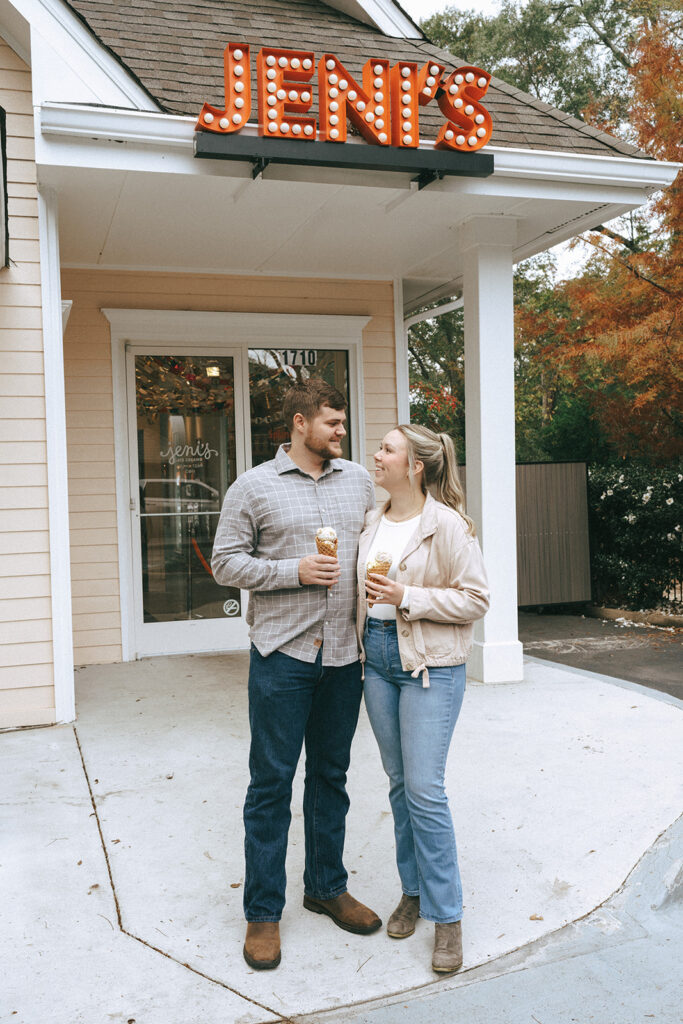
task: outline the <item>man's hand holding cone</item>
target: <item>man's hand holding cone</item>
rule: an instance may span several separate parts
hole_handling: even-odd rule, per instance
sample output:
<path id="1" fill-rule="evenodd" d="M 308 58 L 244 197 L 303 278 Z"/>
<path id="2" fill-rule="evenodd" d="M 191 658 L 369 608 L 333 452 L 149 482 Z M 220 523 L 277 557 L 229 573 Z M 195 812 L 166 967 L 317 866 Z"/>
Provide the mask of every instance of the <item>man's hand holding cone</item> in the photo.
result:
<path id="1" fill-rule="evenodd" d="M 317 554 L 304 557 L 299 564 L 299 574 L 300 582 L 304 585 L 320 585 L 331 587 L 340 579 L 340 566 L 337 558 L 338 540 L 335 530 L 331 527 L 323 527 L 318 529 L 315 538 Z"/>

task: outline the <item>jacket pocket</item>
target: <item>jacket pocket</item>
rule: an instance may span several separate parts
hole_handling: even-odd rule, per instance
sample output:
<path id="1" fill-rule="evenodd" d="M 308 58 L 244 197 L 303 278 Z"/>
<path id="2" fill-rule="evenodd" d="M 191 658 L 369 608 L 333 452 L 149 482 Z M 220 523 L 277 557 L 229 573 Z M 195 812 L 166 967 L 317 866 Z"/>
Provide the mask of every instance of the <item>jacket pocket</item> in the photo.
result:
<path id="1" fill-rule="evenodd" d="M 454 624 L 448 623 L 433 623 L 428 620 L 422 620 L 422 628 L 424 648 L 428 662 L 430 656 L 442 657 L 451 653 L 459 653 L 461 646 L 458 627 Z"/>

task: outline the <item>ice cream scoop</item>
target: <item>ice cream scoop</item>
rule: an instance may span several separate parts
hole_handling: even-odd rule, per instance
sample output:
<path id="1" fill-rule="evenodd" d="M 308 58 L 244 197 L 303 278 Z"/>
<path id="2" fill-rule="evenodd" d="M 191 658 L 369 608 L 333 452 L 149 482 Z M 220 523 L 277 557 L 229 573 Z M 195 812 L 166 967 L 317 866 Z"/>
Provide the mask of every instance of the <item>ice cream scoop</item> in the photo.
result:
<path id="1" fill-rule="evenodd" d="M 378 551 L 373 558 L 367 563 L 366 570 L 366 578 L 372 574 L 387 575 L 392 565 L 393 558 L 390 553 Z M 368 599 L 368 607 L 373 607 L 374 601 Z"/>
<path id="2" fill-rule="evenodd" d="M 319 554 L 326 555 L 333 557 L 337 557 L 338 540 L 336 532 L 332 527 L 320 527 L 316 533 L 316 546 Z"/>

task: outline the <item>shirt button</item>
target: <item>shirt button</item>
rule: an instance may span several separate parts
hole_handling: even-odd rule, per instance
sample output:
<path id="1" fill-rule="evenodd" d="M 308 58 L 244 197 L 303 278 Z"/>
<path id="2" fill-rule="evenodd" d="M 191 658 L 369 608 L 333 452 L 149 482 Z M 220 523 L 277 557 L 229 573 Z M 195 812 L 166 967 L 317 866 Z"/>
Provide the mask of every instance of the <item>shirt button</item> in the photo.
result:
<path id="1" fill-rule="evenodd" d="M 406 569 L 406 565 L 405 563 L 401 563 L 399 567 L 400 571 L 405 571 Z"/>
<path id="2" fill-rule="evenodd" d="M 409 631 L 407 630 L 403 630 L 402 632 L 402 636 L 407 637 L 409 636 Z"/>

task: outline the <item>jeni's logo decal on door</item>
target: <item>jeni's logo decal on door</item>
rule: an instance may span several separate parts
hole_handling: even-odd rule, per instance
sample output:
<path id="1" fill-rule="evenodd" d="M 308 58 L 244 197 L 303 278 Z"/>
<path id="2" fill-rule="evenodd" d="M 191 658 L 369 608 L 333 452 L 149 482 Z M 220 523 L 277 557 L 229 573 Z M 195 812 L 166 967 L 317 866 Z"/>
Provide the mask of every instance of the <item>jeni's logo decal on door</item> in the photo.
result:
<path id="1" fill-rule="evenodd" d="M 392 67 L 385 58 L 368 60 L 363 69 L 362 83 L 358 83 L 334 54 L 324 54 L 317 63 L 318 117 L 312 116 L 316 62 L 314 52 L 267 48 L 260 49 L 257 58 L 258 128 L 260 136 L 344 143 L 349 120 L 369 144 L 413 148 L 419 147 L 419 108 L 435 99 L 446 119 L 436 139 L 436 148 L 469 152 L 483 148 L 492 136 L 492 118 L 482 103 L 492 76 L 475 66 L 463 66 L 447 74 L 443 64 L 432 61 L 420 67 L 414 62 L 400 61 Z M 220 109 L 205 103 L 195 128 L 221 134 L 237 133 L 248 123 L 252 109 L 250 46 L 230 43 L 224 51 L 225 109 Z"/>

